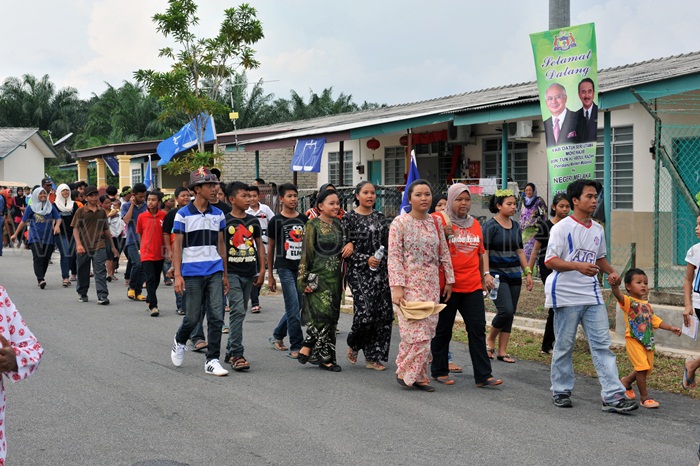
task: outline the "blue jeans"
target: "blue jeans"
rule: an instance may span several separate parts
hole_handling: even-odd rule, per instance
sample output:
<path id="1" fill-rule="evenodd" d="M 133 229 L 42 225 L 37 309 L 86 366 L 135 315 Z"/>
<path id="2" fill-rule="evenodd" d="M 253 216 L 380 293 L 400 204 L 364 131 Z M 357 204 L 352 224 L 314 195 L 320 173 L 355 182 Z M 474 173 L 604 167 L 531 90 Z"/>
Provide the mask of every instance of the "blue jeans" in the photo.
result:
<path id="1" fill-rule="evenodd" d="M 253 277 L 243 277 L 229 272 L 228 277 L 230 287 L 228 295 L 228 299 L 230 308 L 229 325 L 229 332 L 225 358 L 227 362 L 231 357 L 242 356 L 244 352 L 244 348 L 242 342 L 243 334 L 242 329 L 243 323 L 247 310 L 253 283 Z"/>
<path id="2" fill-rule="evenodd" d="M 575 379 L 572 361 L 572 357 L 578 324 L 581 324 L 586 335 L 594 365 L 602 388 L 600 397 L 606 402 L 614 402 L 624 398 L 625 390 L 619 379 L 619 374 L 615 355 L 610 349 L 611 340 L 609 330 L 609 324 L 605 304 L 595 305 L 571 306 L 554 309 L 554 322 L 555 342 L 551 365 L 551 390 L 554 395 L 563 394 L 570 395 L 573 389 Z"/>
<path id="3" fill-rule="evenodd" d="M 54 239 L 56 246 L 60 253 L 60 265 L 62 277 L 64 280 L 70 278 L 70 268 L 72 256 L 75 254 L 72 238 L 62 235 L 55 235 Z"/>
<path id="4" fill-rule="evenodd" d="M 273 332 L 274 339 L 282 340 L 289 333 L 290 347 L 290 351 L 300 351 L 304 338 L 301 327 L 300 314 L 302 295 L 299 291 L 296 283 L 298 272 L 290 269 L 278 268 L 277 271 L 282 289 L 285 306 L 285 313 L 280 320 Z"/>
<path id="5" fill-rule="evenodd" d="M 129 288 L 134 290 L 137 296 L 141 294 L 145 278 L 140 258 L 139 249 L 135 243 L 126 245 L 125 252 L 132 265 L 129 284 Z"/>
<path id="6" fill-rule="evenodd" d="M 218 272 L 208 276 L 184 277 L 185 285 L 185 298 L 183 302 L 185 315 L 175 337 L 177 342 L 184 345 L 187 341 L 200 320 L 202 303 L 206 302 L 206 309 L 208 337 L 208 346 L 206 360 L 219 359 L 223 320 L 223 293 L 222 272 Z"/>

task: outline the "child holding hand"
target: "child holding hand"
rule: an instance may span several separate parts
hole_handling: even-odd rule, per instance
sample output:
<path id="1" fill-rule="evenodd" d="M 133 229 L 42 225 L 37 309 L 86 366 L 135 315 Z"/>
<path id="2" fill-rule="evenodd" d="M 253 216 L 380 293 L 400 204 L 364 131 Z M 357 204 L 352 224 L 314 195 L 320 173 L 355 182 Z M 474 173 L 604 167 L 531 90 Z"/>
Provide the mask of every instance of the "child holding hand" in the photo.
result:
<path id="1" fill-rule="evenodd" d="M 648 396 L 646 380 L 652 369 L 654 360 L 654 335 L 653 330 L 659 328 L 670 331 L 679 336 L 681 335 L 681 329 L 666 323 L 654 313 L 650 304 L 644 299 L 648 294 L 648 279 L 644 271 L 640 269 L 634 268 L 627 271 L 624 278 L 625 287 L 630 296 L 623 295 L 619 288 L 619 284 L 611 285 L 612 291 L 625 315 L 626 330 L 625 335 L 627 353 L 633 366 L 633 372 L 620 379 L 626 390 L 626 397 L 633 400 L 636 396 L 631 386 L 636 381 L 640 396 L 640 405 L 646 408 L 658 408 L 660 404 Z"/>

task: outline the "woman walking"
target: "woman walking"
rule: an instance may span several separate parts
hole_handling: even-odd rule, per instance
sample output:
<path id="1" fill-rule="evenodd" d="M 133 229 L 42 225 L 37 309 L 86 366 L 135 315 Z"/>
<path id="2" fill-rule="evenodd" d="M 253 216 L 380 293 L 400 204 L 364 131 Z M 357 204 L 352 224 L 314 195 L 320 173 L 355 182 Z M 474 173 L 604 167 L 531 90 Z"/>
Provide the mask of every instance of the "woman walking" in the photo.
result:
<path id="1" fill-rule="evenodd" d="M 523 204 L 520 213 L 520 227 L 526 260 L 529 262 L 534 245 L 535 239 L 534 237 L 538 229 L 538 221 L 541 219 L 546 219 L 546 215 L 547 207 L 545 202 L 542 198 L 538 196 L 536 186 L 532 183 L 527 183 L 524 192 Z"/>
<path id="2" fill-rule="evenodd" d="M 531 256 L 529 260 L 529 265 L 530 269 L 534 268 L 535 262 L 537 262 L 542 283 L 545 284 L 547 277 L 553 272 L 545 265 L 545 260 L 549 237 L 549 233 L 554 224 L 570 215 L 571 207 L 565 193 L 560 193 L 553 198 L 550 213 L 551 218 L 545 221 L 541 220 L 538 224 L 538 231 L 534 237 L 535 241 Z M 554 330 L 553 326 L 554 322 L 554 310 L 549 308 L 541 348 L 541 354 L 552 354 L 555 340 Z"/>
<path id="3" fill-rule="evenodd" d="M 497 190 L 490 200 L 489 210 L 496 215 L 485 223 L 483 228 L 485 253 L 484 254 L 484 275 L 487 288 L 491 290 L 495 288 L 494 277 L 498 274 L 500 282 L 497 298 L 493 301 L 498 311 L 492 322 L 490 331 L 486 341 L 488 356 L 492 359 L 495 353 L 495 344 L 498 337 L 498 349 L 497 360 L 509 363 L 515 363 L 515 359 L 507 353 L 507 346 L 522 285 L 522 278 L 526 278 L 526 285 L 529 292 L 533 288 L 532 273 L 528 266 L 523 249 L 523 243 L 518 223 L 511 219 L 516 210 L 516 200 L 512 190 Z"/>
<path id="4" fill-rule="evenodd" d="M 70 286 L 71 262 L 76 263 L 72 259 L 75 254 L 75 250 L 73 238 L 73 229 L 71 225 L 73 217 L 79 206 L 71 198 L 71 191 L 67 184 L 62 184 L 57 187 L 57 196 L 54 204 L 61 218 L 61 224 L 59 233 L 55 236 L 55 242 L 60 254 L 60 266 L 62 277 L 62 286 L 66 287 Z M 71 270 L 75 274 L 77 269 Z"/>
<path id="5" fill-rule="evenodd" d="M 447 307 L 440 313 L 435 335 L 431 344 L 433 358 L 431 369 L 434 380 L 447 385 L 454 385 L 454 380 L 449 377 L 448 353 L 457 310 L 462 316 L 468 336 L 469 350 L 473 368 L 476 387 L 482 387 L 500 385 L 503 381 L 492 376 L 491 363 L 486 350 L 485 335 L 486 324 L 483 291 L 485 287 L 483 279 L 483 257 L 484 251 L 482 231 L 479 222 L 469 215 L 471 204 L 471 196 L 467 185 L 459 183 L 449 186 L 446 209 L 451 225 L 451 232 L 448 242 L 455 279 L 451 297 L 446 301 Z"/>
<path id="6" fill-rule="evenodd" d="M 450 298 L 454 276 L 447 244 L 437 222 L 428 213 L 432 200 L 432 191 L 426 180 L 416 180 L 407 187 L 411 211 L 394 219 L 390 227 L 388 268 L 392 302 L 397 306 L 402 306 L 409 302 L 427 302 L 438 303 L 440 299 L 439 266 L 444 268 L 446 283 L 443 295 L 446 301 Z M 396 361 L 397 367 L 397 380 L 399 384 L 430 392 L 434 391 L 428 376 L 430 353 L 430 342 L 434 336 L 438 317 L 434 313 L 420 320 L 408 319 L 399 311 L 397 315 L 401 340 Z"/>
<path id="7" fill-rule="evenodd" d="M 43 290 L 46 286 L 45 276 L 54 247 L 54 234 L 60 233 L 61 218 L 57 210 L 49 200 L 47 192 L 43 188 L 39 187 L 33 191 L 31 198 L 31 205 L 27 206 L 23 218 L 11 239 L 14 242 L 26 225 L 30 224 L 28 243 L 32 251 L 34 272 L 39 286 Z"/>
<path id="8" fill-rule="evenodd" d="M 307 326 L 307 336 L 299 353 L 298 362 L 305 364 L 312 354 L 319 360 L 319 368 L 334 372 L 340 372 L 341 368 L 336 361 L 336 328 L 339 316 L 342 287 L 341 251 L 343 247 L 343 236 L 341 224 L 337 217 L 340 208 L 337 193 L 332 190 L 326 190 L 319 193 L 316 208 L 319 216 L 306 223 L 302 249 L 302 253 L 297 281 L 298 289 L 304 293 L 302 301 L 302 325 Z"/>
<path id="9" fill-rule="evenodd" d="M 382 371 L 387 368 L 379 361 L 387 361 L 389 350 L 393 318 L 386 254 L 380 259 L 373 257 L 382 247 L 385 252 L 388 248 L 388 225 L 383 214 L 375 210 L 376 192 L 374 185 L 368 181 L 363 181 L 356 186 L 355 193 L 356 208 L 345 215 L 342 220 L 346 244 L 343 255 L 348 254 L 347 280 L 352 292 L 354 310 L 352 327 L 347 339 L 348 348 L 347 358 L 351 364 L 355 364 L 360 350 L 364 352 L 366 368 Z"/>

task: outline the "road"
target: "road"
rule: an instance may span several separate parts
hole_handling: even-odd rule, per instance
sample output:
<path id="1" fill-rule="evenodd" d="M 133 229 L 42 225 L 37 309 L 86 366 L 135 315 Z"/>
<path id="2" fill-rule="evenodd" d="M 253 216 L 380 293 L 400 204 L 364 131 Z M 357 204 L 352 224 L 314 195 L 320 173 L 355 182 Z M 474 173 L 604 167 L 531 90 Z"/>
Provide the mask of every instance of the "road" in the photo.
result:
<path id="1" fill-rule="evenodd" d="M 47 289 L 40 291 L 33 276 L 30 251 L 4 250 L 1 282 L 46 350 L 38 372 L 31 378 L 16 384 L 7 383 L 7 407 L 8 465 L 171 465 L 460 464 L 558 465 L 569 464 L 633 465 L 644 464 L 695 465 L 699 440 L 700 403 L 685 396 L 654 392 L 662 408 L 654 410 L 641 409 L 632 415 L 604 414 L 600 408 L 598 380 L 578 376 L 571 409 L 554 408 L 548 391 L 549 369 L 544 364 L 522 361 L 512 365 L 494 361 L 494 374 L 504 379 L 504 385 L 491 389 L 475 389 L 466 345 L 453 343 L 454 358 L 466 367 L 454 386 L 437 385 L 435 393 L 424 393 L 397 385 L 394 373 L 399 331 L 394 333 L 388 371 L 377 372 L 364 368 L 362 354 L 354 367 L 344 357 L 351 316 L 341 314 L 338 352 L 342 373 L 329 373 L 310 365 L 303 366 L 270 347 L 267 340 L 283 309 L 281 295 L 262 297 L 262 314 L 248 314 L 244 326 L 245 353 L 252 370 L 220 378 L 204 374 L 204 355 L 189 351 L 181 368 L 171 365 L 170 347 L 181 318 L 175 314 L 172 288 L 160 285 L 161 317 L 149 317 L 145 304 L 127 300 L 123 279 L 110 285 L 110 306 L 98 307 L 92 283 L 89 303 L 78 303 L 75 288 L 61 288 L 57 254 L 49 269 Z"/>

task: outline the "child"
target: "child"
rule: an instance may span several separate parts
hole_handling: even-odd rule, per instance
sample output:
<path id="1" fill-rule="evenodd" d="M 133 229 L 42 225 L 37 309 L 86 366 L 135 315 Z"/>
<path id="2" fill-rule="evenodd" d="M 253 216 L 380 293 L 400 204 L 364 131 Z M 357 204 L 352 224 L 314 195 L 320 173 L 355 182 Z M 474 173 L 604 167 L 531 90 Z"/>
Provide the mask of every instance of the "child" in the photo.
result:
<path id="1" fill-rule="evenodd" d="M 648 396 L 646 380 L 653 367 L 654 355 L 654 340 L 653 329 L 659 328 L 671 331 L 680 337 L 681 329 L 670 325 L 662 321 L 653 311 L 648 302 L 644 300 L 648 292 L 648 279 L 644 271 L 640 269 L 634 268 L 627 271 L 624 278 L 625 287 L 630 296 L 623 295 L 620 291 L 619 284 L 611 285 L 612 291 L 626 317 L 625 321 L 626 325 L 625 339 L 627 352 L 634 369 L 628 376 L 622 378 L 621 381 L 626 390 L 625 396 L 633 400 L 636 396 L 631 386 L 636 380 L 640 395 L 641 406 L 648 408 L 658 408 L 660 404 Z"/>
<path id="2" fill-rule="evenodd" d="M 163 223 L 166 215 L 160 208 L 162 192 L 149 192 L 147 196 L 146 211 L 137 218 L 136 231 L 139 236 L 140 248 L 140 259 L 146 280 L 148 309 L 152 317 L 157 317 L 159 313 L 156 291 L 159 285 L 164 261 L 163 248 Z"/>
<path id="3" fill-rule="evenodd" d="M 228 275 L 229 286 L 228 299 L 230 307 L 229 330 L 225 360 L 231 364 L 234 371 L 241 371 L 249 369 L 250 365 L 243 355 L 242 334 L 242 328 L 252 287 L 259 287 L 264 279 L 264 262 L 260 223 L 256 218 L 246 212 L 250 205 L 250 198 L 248 186 L 241 182 L 234 182 L 227 186 L 226 195 L 232 208 L 232 212 L 226 215 L 225 241 L 227 253 L 224 270 Z"/>
<path id="4" fill-rule="evenodd" d="M 267 254 L 268 238 L 267 234 L 268 222 L 274 215 L 271 209 L 266 205 L 259 202 L 259 196 L 260 194 L 258 186 L 253 185 L 249 186 L 250 202 L 250 206 L 246 211 L 246 213 L 251 215 L 258 219 L 261 229 L 261 235 L 262 243 L 265 249 L 265 258 Z M 254 287 L 251 291 L 251 313 L 259 313 L 261 309 L 259 303 L 259 287 Z"/>
<path id="5" fill-rule="evenodd" d="M 688 251 L 685 259 L 687 264 L 684 285 L 685 307 L 683 317 L 685 326 L 689 325 L 694 310 L 696 316 L 700 317 L 700 282 L 698 282 L 698 267 L 700 263 L 700 243 L 692 246 Z M 681 385 L 684 390 L 689 390 L 696 387 L 695 374 L 700 366 L 700 358 L 685 361 Z M 695 234 L 700 240 L 700 215 L 696 221 Z"/>

